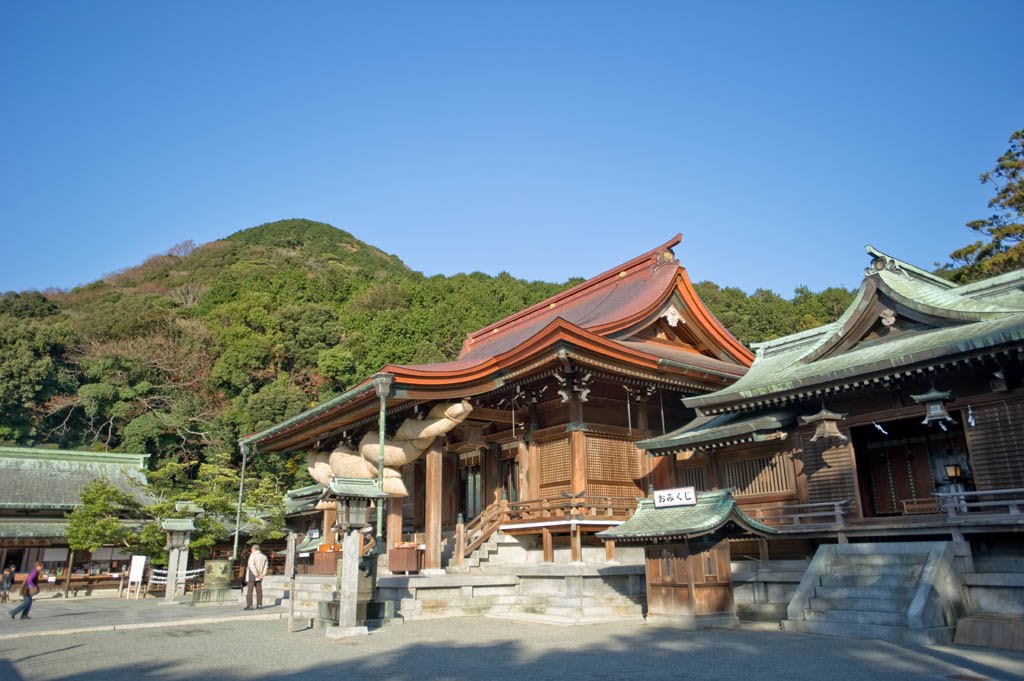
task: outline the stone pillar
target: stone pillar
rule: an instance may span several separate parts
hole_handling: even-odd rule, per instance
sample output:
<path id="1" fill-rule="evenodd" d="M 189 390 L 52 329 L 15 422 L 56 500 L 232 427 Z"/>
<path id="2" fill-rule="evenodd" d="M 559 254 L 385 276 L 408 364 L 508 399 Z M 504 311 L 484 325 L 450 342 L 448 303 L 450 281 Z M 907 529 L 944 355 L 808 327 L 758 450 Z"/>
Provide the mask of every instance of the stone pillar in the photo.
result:
<path id="1" fill-rule="evenodd" d="M 165 592 L 165 603 L 174 602 L 177 597 L 184 594 L 184 574 L 187 569 L 189 555 L 190 535 L 196 529 L 191 518 L 185 519 L 166 519 L 161 524 L 161 528 L 165 531 L 167 540 L 166 545 L 168 552 L 167 580 Z"/>
<path id="2" fill-rule="evenodd" d="M 441 570 L 441 524 L 442 502 L 442 447 L 440 438 L 435 440 L 425 454 L 426 473 L 425 496 L 425 521 L 426 549 L 424 559 L 424 570 Z"/>
<path id="3" fill-rule="evenodd" d="M 178 597 L 184 595 L 184 574 L 187 568 L 189 553 L 188 544 L 182 546 L 172 547 L 169 552 L 167 581 L 165 595 L 165 601 L 173 601 Z"/>
<path id="4" fill-rule="evenodd" d="M 367 626 L 358 624 L 359 555 L 361 543 L 358 530 L 354 529 L 345 530 L 342 546 L 343 550 L 339 595 L 339 620 L 338 627 L 329 629 L 326 635 L 330 638 L 340 638 L 357 635 L 364 635 L 368 633 Z"/>

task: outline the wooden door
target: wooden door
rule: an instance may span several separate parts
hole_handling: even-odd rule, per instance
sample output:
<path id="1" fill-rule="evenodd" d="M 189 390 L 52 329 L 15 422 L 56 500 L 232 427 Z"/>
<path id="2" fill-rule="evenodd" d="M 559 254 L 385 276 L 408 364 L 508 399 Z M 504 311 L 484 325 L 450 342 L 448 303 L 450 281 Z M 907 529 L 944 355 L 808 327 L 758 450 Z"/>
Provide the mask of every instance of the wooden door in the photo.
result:
<path id="1" fill-rule="evenodd" d="M 666 616 L 691 614 L 692 610 L 690 568 L 686 546 L 669 546 L 667 547 L 651 547 L 646 550 L 646 563 L 648 610 L 651 614 Z"/>

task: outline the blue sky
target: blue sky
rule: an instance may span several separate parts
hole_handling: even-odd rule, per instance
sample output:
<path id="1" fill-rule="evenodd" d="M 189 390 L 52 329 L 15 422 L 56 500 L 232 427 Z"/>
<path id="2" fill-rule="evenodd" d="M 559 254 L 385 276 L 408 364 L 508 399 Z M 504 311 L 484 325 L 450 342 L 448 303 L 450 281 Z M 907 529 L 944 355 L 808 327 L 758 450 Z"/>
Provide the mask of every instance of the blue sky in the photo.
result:
<path id="1" fill-rule="evenodd" d="M 1024 123 L 1024 63 L 1019 38 L 1024 15 L 1022 2 L 438 2 L 72 2 L 9 0 L 0 6 L 0 122 L 4 163 L 0 164 L 0 222 L 4 239 L 0 290 L 78 286 L 191 238 L 200 244 L 261 223 L 294 216 L 326 221 L 394 254 L 426 274 L 478 271 L 553 281 L 595 274 L 683 232 L 677 254 L 694 279 L 788 294 L 796 287 L 856 286 L 865 263 L 864 243 L 928 267 L 971 239 L 964 222 L 985 216 L 993 189 L 978 182 Z"/>

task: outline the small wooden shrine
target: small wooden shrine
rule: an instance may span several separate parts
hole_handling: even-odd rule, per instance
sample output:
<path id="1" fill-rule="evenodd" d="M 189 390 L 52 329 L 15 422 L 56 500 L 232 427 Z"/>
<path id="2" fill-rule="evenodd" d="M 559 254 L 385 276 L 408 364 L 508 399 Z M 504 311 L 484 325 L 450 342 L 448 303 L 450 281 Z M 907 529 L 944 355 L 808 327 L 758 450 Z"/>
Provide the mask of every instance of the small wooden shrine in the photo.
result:
<path id="1" fill-rule="evenodd" d="M 620 526 L 598 533 L 599 537 L 621 544 L 644 545 L 647 594 L 648 622 L 675 624 L 689 629 L 732 625 L 737 622 L 731 575 L 729 539 L 737 537 L 764 537 L 776 534 L 776 530 L 748 517 L 736 504 L 729 490 L 696 493 L 691 488 L 655 491 L 650 499 L 641 500 L 633 517 Z"/>
<path id="2" fill-rule="evenodd" d="M 388 548 L 422 547 L 422 556 L 402 556 L 403 569 L 421 565 L 427 571 L 458 565 L 498 529 L 543 552 L 543 562 L 554 562 L 556 552 L 566 551 L 568 560 L 581 561 L 585 552 L 599 552 L 602 560 L 614 558 L 614 544 L 596 539 L 594 533 L 625 521 L 649 485 L 668 488 L 675 484 L 672 462 L 651 458 L 634 446 L 635 441 L 680 427 L 693 417 L 680 398 L 708 393 L 731 384 L 746 371 L 753 357 L 702 304 L 672 250 L 681 236 L 563 292 L 469 335 L 455 361 L 415 366 L 389 365 L 343 394 L 286 421 L 239 440 L 244 452 L 263 457 L 278 452 L 308 452 L 311 475 L 323 485 L 331 475 L 383 476 L 383 489 L 389 493 L 385 534 Z M 292 497 L 298 515 L 311 512 L 300 493 Z"/>

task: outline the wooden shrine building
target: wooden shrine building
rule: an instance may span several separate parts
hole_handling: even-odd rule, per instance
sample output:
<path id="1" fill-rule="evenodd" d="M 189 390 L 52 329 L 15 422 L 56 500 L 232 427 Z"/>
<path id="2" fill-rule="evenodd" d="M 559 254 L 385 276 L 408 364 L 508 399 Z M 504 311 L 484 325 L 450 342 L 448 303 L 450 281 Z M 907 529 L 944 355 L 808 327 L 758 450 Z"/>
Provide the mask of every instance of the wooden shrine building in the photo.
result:
<path id="1" fill-rule="evenodd" d="M 0 566 L 14 566 L 16 571 L 27 573 L 35 562 L 42 562 L 46 575 L 74 574 L 97 575 L 121 569 L 129 557 L 117 547 L 105 547 L 93 552 L 75 552 L 75 565 L 67 565 L 70 555 L 66 538 L 67 526 L 66 515 L 80 505 L 80 493 L 86 485 L 101 478 L 145 503 L 146 454 L 75 451 L 35 448 L 0 447 Z"/>
<path id="2" fill-rule="evenodd" d="M 648 457 L 634 442 L 680 427 L 693 417 L 680 399 L 704 395 L 731 385 L 744 374 L 754 357 L 706 309 L 672 250 L 682 238 L 678 237 L 564 292 L 468 335 L 459 356 L 451 362 L 426 365 L 388 365 L 355 387 L 315 408 L 239 441 L 247 455 L 265 456 L 280 452 L 331 452 L 340 445 L 352 448 L 381 422 L 389 438 L 404 421 L 421 418 L 438 405 L 467 402 L 472 411 L 456 428 L 432 441 L 422 456 L 398 470 L 409 496 L 388 500 L 387 541 L 392 548 L 405 538 L 423 546 L 422 567 L 429 570 L 459 564 L 497 530 L 532 541 L 548 563 L 557 551 L 567 551 L 578 561 L 585 550 L 611 557 L 615 548 L 593 537 L 595 533 L 626 521 L 649 486 L 670 487 L 676 483 L 673 461 Z M 290 497 L 296 513 L 312 513 L 315 491 L 307 490 Z M 467 523 L 455 536 L 460 517 Z"/>
<path id="3" fill-rule="evenodd" d="M 816 542 L 905 536 L 926 539 L 1004 536 L 1024 529 L 1024 391 L 1021 362 L 1024 345 L 1024 269 L 967 285 L 957 285 L 869 247 L 870 264 L 854 301 L 836 322 L 760 344 L 752 368 L 741 379 L 717 391 L 688 397 L 683 402 L 698 411 L 698 418 L 676 431 L 639 442 L 639 447 L 675 463 L 677 482 L 704 490 L 731 488 L 746 514 L 779 528 L 782 539 L 771 542 L 778 554 L 807 554 Z"/>

